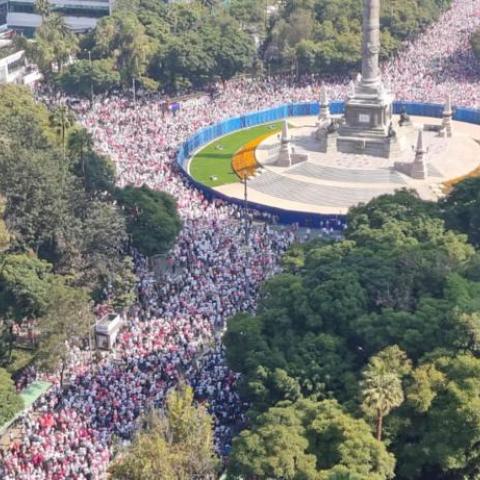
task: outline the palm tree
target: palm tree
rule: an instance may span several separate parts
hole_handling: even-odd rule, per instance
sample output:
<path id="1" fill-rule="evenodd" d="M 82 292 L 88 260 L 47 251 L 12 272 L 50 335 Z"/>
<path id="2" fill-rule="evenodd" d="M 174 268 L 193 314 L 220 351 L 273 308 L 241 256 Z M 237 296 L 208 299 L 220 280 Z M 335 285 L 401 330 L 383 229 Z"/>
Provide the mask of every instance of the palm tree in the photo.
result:
<path id="1" fill-rule="evenodd" d="M 36 12 L 41 15 L 42 19 L 42 23 L 45 19 L 49 14 L 51 10 L 51 6 L 48 0 L 35 0 L 35 7 L 34 7 Z"/>
<path id="2" fill-rule="evenodd" d="M 61 140 L 62 144 L 63 151 L 63 155 L 65 158 L 66 144 L 66 133 L 68 129 L 72 126 L 73 122 L 72 114 L 70 112 L 66 104 L 61 102 L 53 111 L 51 117 L 51 121 L 52 125 L 59 136 Z"/>
<path id="3" fill-rule="evenodd" d="M 67 37 L 67 36 L 71 35 L 71 32 L 66 23 L 64 17 L 59 14 L 55 13 L 57 14 L 53 14 L 49 21 L 50 26 L 63 38 Z"/>
<path id="4" fill-rule="evenodd" d="M 383 423 L 383 419 L 395 408 L 401 405 L 404 400 L 404 396 L 401 379 L 395 372 L 389 371 L 384 363 L 377 362 L 374 364 L 371 362 L 363 373 L 363 381 L 361 382 L 363 402 L 362 403 L 362 408 L 365 413 L 370 416 L 375 417 L 376 429 L 376 437 L 380 442 L 382 438 Z"/>
<path id="5" fill-rule="evenodd" d="M 62 103 L 53 110 L 50 120 L 52 125 L 59 136 L 61 140 L 62 148 L 62 163 L 61 167 L 62 177 L 62 193 L 64 185 L 66 173 L 66 141 L 67 133 L 68 129 L 72 126 L 73 122 L 72 115 L 65 104 Z"/>
<path id="6" fill-rule="evenodd" d="M 93 149 L 93 140 L 91 136 L 86 129 L 81 129 L 72 132 L 69 137 L 68 142 L 68 148 L 69 152 L 79 158 L 81 167 L 82 174 L 84 182 L 84 187 L 87 191 L 87 174 L 85 160 L 86 156 L 85 153 Z"/>
<path id="7" fill-rule="evenodd" d="M 46 21 L 44 34 L 47 38 L 47 42 L 52 45 L 54 61 L 56 62 L 58 72 L 62 72 L 64 66 L 78 50 L 78 38 L 70 29 L 67 25 L 63 16 L 55 13 L 48 16 Z"/>

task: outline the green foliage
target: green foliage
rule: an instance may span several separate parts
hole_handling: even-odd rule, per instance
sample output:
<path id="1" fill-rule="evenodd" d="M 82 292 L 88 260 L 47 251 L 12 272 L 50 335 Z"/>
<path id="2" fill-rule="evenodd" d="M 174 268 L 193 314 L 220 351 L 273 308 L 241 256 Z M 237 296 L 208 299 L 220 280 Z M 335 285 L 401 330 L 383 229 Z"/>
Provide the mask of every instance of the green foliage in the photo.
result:
<path id="1" fill-rule="evenodd" d="M 229 365 L 242 374 L 241 396 L 251 403 L 251 428 L 237 439 L 233 453 L 235 473 L 246 478 L 338 478 L 376 478 L 343 465 L 325 476 L 319 459 L 309 460 L 311 437 L 296 423 L 288 422 L 288 433 L 280 420 L 267 421 L 265 416 L 273 410 L 300 403 L 306 398 L 322 401 L 333 397 L 353 416 L 363 416 L 375 432 L 377 440 L 383 439 L 397 459 L 396 478 L 412 480 L 427 478 L 461 480 L 478 476 L 478 436 L 480 429 L 476 412 L 480 389 L 476 374 L 480 344 L 480 257 L 464 234 L 447 229 L 445 223 L 474 237 L 477 231 L 470 219 L 475 216 L 478 188 L 474 182 L 466 182 L 440 205 L 422 201 L 413 192 L 403 191 L 381 197 L 351 210 L 348 217 L 349 226 L 342 241 L 295 245 L 284 261 L 287 271 L 271 279 L 263 286 L 256 315 L 240 314 L 229 321 L 224 339 Z M 282 443 L 287 438 L 294 438 L 294 448 L 289 450 Z M 364 455 L 360 446 L 357 455 Z"/>
<path id="2" fill-rule="evenodd" d="M 113 162 L 107 157 L 99 154 L 93 150 L 93 140 L 90 134 L 84 128 L 76 128 L 69 132 L 68 139 L 68 150 L 70 158 L 70 168 L 74 175 L 83 181 L 85 191 L 93 196 L 107 192 L 112 192 L 114 188 L 115 176 L 115 168 Z"/>
<path id="3" fill-rule="evenodd" d="M 362 408 L 367 415 L 376 418 L 376 438 L 380 441 L 382 437 L 383 419 L 386 416 L 395 408 L 400 406 L 404 400 L 404 394 L 402 384 L 402 377 L 411 371 L 411 365 L 405 354 L 397 346 L 389 347 L 370 359 L 369 363 L 363 372 L 363 379 L 361 383 L 362 393 Z"/>
<path id="4" fill-rule="evenodd" d="M 49 141 L 53 140 L 54 136 L 50 128 L 50 123 L 49 112 L 44 106 L 39 103 L 35 102 L 28 88 L 15 85 L 4 84 L 0 86 L 0 120 L 2 127 L 0 141 L 2 146 L 1 151 L 8 147 L 14 139 L 16 144 L 21 147 L 31 146 L 36 149 L 45 149 Z"/>
<path id="5" fill-rule="evenodd" d="M 11 357 L 1 363 L 5 365 L 5 369 L 12 375 L 19 374 L 26 367 L 34 362 L 34 352 L 31 350 L 22 349 L 18 348 L 13 348 L 11 353 Z M 2 350 L 2 346 L 0 344 L 0 352 L 5 351 L 6 353 L 6 349 Z M 0 342 L 2 341 L 0 338 Z"/>
<path id="6" fill-rule="evenodd" d="M 261 34 L 265 28 L 266 12 L 264 3 L 256 0 L 231 0 L 228 4 L 228 12 L 234 19 L 238 21 L 243 30 L 249 31 L 253 30 Z"/>
<path id="7" fill-rule="evenodd" d="M 362 2 L 355 0 L 287 0 L 281 13 L 273 22 L 269 30 L 265 50 L 265 60 L 284 69 L 296 69 L 299 73 L 306 72 L 336 73 L 359 69 L 361 57 Z M 451 0 L 406 0 L 401 2 L 382 2 L 381 23 L 382 47 L 381 56 L 386 59 L 399 48 L 401 41 L 416 34 L 437 18 L 442 11 L 451 5 Z"/>
<path id="8" fill-rule="evenodd" d="M 121 83 L 124 88 L 130 88 L 133 78 L 148 89 L 161 89 L 175 92 L 192 88 L 201 88 L 218 79 L 226 80 L 239 73 L 262 71 L 262 59 L 276 68 L 304 73 L 318 72 L 336 74 L 360 68 L 362 9 L 359 0 L 289 0 L 278 3 L 278 13 L 267 16 L 268 1 L 238 0 L 223 2 L 216 0 L 200 0 L 193 2 L 159 2 L 154 0 L 116 1 L 113 15 L 100 19 L 95 29 L 80 40 L 79 62 L 64 69 L 66 55 L 79 51 L 78 47 L 62 26 L 57 14 L 51 13 L 47 2 L 39 0 L 38 10 L 45 19 L 32 45 L 22 41 L 28 56 L 37 62 L 47 78 L 51 77 L 53 63 L 61 73 L 57 79 L 58 84 L 68 92 L 86 96 L 90 96 L 92 84 L 95 92 L 105 92 Z M 382 3 L 381 22 L 382 47 L 381 56 L 386 59 L 397 50 L 404 39 L 416 35 L 451 5 L 451 0 L 406 0 L 401 2 L 393 1 Z M 92 53 L 93 63 L 88 62 L 85 53 L 88 49 Z M 261 41 L 258 49 L 254 41 Z"/>
<path id="9" fill-rule="evenodd" d="M 480 244 L 480 178 L 469 178 L 456 185 L 446 198 L 441 202 L 441 206 L 444 211 L 447 227 L 463 232 L 468 235 L 470 242 L 478 247 Z"/>
<path id="10" fill-rule="evenodd" d="M 37 64 L 43 75 L 48 79 L 53 73 L 55 67 L 58 72 L 62 72 L 65 65 L 68 61 L 70 57 L 76 53 L 78 49 L 78 38 L 67 26 L 62 16 L 55 13 L 47 13 L 42 10 L 44 17 L 42 24 L 35 30 L 35 42 L 25 44 L 27 57 Z"/>
<path id="11" fill-rule="evenodd" d="M 112 90 L 119 87 L 121 82 L 121 78 L 112 59 L 106 59 L 94 60 L 90 62 L 84 59 L 79 60 L 67 66 L 59 76 L 57 81 L 64 92 L 70 95 L 88 97 L 92 94 L 101 94 Z"/>
<path id="12" fill-rule="evenodd" d="M 396 442 L 395 449 L 398 457 L 400 478 L 424 478 L 429 474 L 437 478 L 452 478 L 456 479 L 475 478 L 479 475 L 479 459 L 478 444 L 480 437 L 479 394 L 480 390 L 479 375 L 480 360 L 469 354 L 443 356 L 440 354 L 430 360 L 426 359 L 415 371 L 412 386 L 407 396 L 407 403 L 413 410 L 411 414 L 412 421 L 405 424 L 404 429 Z"/>
<path id="13" fill-rule="evenodd" d="M 478 61 L 479 58 L 480 60 L 480 30 L 478 29 L 472 33 L 470 37 L 470 44 L 472 48 L 474 54 Z"/>
<path id="14" fill-rule="evenodd" d="M 214 451 L 213 422 L 205 407 L 193 405 L 193 392 L 191 388 L 183 386 L 179 390 L 170 392 L 167 398 L 165 412 L 161 414 L 154 413 L 144 418 L 145 428 L 137 434 L 131 446 L 109 470 L 114 480 L 189 480 L 193 478 L 201 478 L 207 480 L 215 478 L 219 464 Z"/>
<path id="15" fill-rule="evenodd" d="M 250 67 L 255 57 L 255 45 L 251 34 L 245 31 L 245 22 L 250 18 L 258 20 L 264 10 L 256 4 L 253 12 L 238 2 L 226 8 L 208 3 L 195 2 L 186 4 L 178 2 L 167 3 L 150 0 L 141 0 L 133 3 L 117 2 L 113 15 L 100 20 L 95 30 L 81 39 L 82 60 L 66 69 L 57 81 L 66 91 L 85 96 L 90 96 L 92 85 L 95 92 L 103 92 L 117 85 L 120 79 L 123 87 L 131 87 L 133 78 L 148 90 L 157 89 L 178 90 L 191 87 L 201 87 L 218 78 L 226 80 Z M 90 51 L 93 59 L 91 65 L 84 54 L 86 50 Z"/>
<path id="16" fill-rule="evenodd" d="M 229 465 L 229 472 L 233 478 L 283 478 L 293 480 L 325 480 L 337 478 L 339 474 L 348 474 L 359 480 L 373 479 L 378 480 L 393 478 L 394 459 L 382 443 L 374 438 L 367 424 L 362 420 L 355 419 L 343 411 L 336 401 L 330 400 L 319 402 L 308 400 L 301 400 L 295 403 L 284 406 L 273 407 L 256 419 L 252 428 L 244 431 L 235 439 Z"/>
<path id="17" fill-rule="evenodd" d="M 94 32 L 94 37 L 95 45 L 93 49 L 93 56 L 100 58 L 111 58 L 115 65 L 115 69 L 118 71 L 123 82 L 129 85 L 132 79 L 141 77 L 145 72 L 146 68 L 155 49 L 155 42 L 146 33 L 145 28 L 134 13 L 121 10 L 116 12 L 111 16 L 105 17 L 100 20 Z M 108 62 L 101 64 L 107 69 Z"/>
<path id="18" fill-rule="evenodd" d="M 42 16 L 42 21 L 50 14 L 51 10 L 51 5 L 49 1 L 47 0 L 35 0 L 35 11 Z"/>
<path id="19" fill-rule="evenodd" d="M 0 256 L 0 316 L 14 318 L 18 320 L 25 318 L 34 318 L 43 314 L 46 310 L 54 277 L 51 273 L 51 265 L 44 261 L 37 258 L 32 254 L 12 254 Z"/>
<path id="20" fill-rule="evenodd" d="M 70 359 L 72 346 L 80 346 L 82 341 L 88 334 L 89 330 L 94 324 L 94 317 L 90 307 L 88 293 L 81 289 L 68 287 L 57 281 L 52 287 L 49 293 L 49 302 L 45 314 L 39 320 L 40 335 L 38 348 L 36 352 L 36 361 L 42 369 L 55 372 L 60 370 L 62 383 L 65 369 Z"/>
<path id="21" fill-rule="evenodd" d="M 167 41 L 158 49 L 151 66 L 150 73 L 152 77 L 168 87 L 178 88 L 182 85 L 202 86 L 219 77 L 223 80 L 228 80 L 237 73 L 243 71 L 252 64 L 254 53 L 253 41 L 250 35 L 242 31 L 234 20 L 226 15 L 203 17 L 189 29 L 178 33 L 173 37 L 167 37 Z"/>
<path id="22" fill-rule="evenodd" d="M 33 251 L 41 259 L 49 262 L 49 272 L 67 277 L 70 285 L 87 288 L 95 300 L 104 300 L 105 287 L 114 285 L 115 290 L 108 292 L 110 302 L 115 305 L 125 305 L 134 293 L 131 261 L 124 259 L 124 251 L 128 240 L 125 219 L 121 211 L 113 202 L 115 170 L 111 160 L 93 151 L 93 141 L 86 131 L 77 127 L 67 108 L 63 105 L 51 112 L 35 102 L 29 91 L 20 87 L 2 86 L 0 90 L 0 119 L 3 123 L 0 154 L 0 194 L 6 198 L 5 211 L 5 223 L 13 240 L 9 246 L 22 252 Z M 24 301 L 7 289 L 1 293 L 10 299 L 5 308 L 13 308 L 16 313 L 12 316 L 18 320 L 23 316 L 35 316 L 41 314 L 41 309 L 33 308 L 26 310 Z M 22 279 L 27 271 L 37 271 L 35 267 L 27 268 L 26 260 L 15 265 L 13 274 Z M 41 261 L 34 256 L 26 257 L 32 263 Z M 39 277 L 43 283 L 48 276 L 42 273 Z"/>
<path id="23" fill-rule="evenodd" d="M 0 197 L 0 252 L 4 251 L 9 247 L 11 239 L 11 235 L 10 234 L 3 218 L 5 209 L 5 200 Z"/>
<path id="24" fill-rule="evenodd" d="M 0 426 L 12 419 L 23 407 L 23 402 L 20 396 L 16 392 L 14 384 L 8 372 L 0 367 Z"/>
<path id="25" fill-rule="evenodd" d="M 164 253 L 171 247 L 181 227 L 181 222 L 176 209 L 176 203 L 173 197 L 165 193 L 152 190 L 145 186 L 140 188 L 128 187 L 116 191 L 116 198 L 122 206 L 127 215 L 127 230 L 133 246 L 146 256 L 151 256 Z"/>

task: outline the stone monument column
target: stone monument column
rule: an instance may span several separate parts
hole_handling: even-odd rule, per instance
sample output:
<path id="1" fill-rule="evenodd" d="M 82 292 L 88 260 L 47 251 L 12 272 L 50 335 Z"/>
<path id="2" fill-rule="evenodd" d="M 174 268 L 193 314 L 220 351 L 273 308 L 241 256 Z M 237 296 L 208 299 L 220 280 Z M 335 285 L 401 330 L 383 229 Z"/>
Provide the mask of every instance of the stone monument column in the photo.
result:
<path id="1" fill-rule="evenodd" d="M 363 0 L 363 37 L 362 60 L 362 82 L 363 86 L 372 88 L 377 86 L 380 82 L 379 57 L 380 49 L 380 0 Z"/>
<path id="2" fill-rule="evenodd" d="M 377 84 L 380 80 L 380 71 L 378 65 L 378 60 L 380 52 L 380 0 L 363 0 L 363 41 L 362 76 L 363 83 L 368 84 Z"/>

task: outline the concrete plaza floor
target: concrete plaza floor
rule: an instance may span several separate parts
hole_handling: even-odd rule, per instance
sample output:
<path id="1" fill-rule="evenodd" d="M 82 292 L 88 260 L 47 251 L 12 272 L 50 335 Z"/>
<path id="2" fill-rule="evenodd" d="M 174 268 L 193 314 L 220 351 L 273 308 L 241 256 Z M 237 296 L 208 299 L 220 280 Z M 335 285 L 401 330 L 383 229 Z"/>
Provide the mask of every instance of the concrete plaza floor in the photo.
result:
<path id="1" fill-rule="evenodd" d="M 256 149 L 256 158 L 263 168 L 263 172 L 248 181 L 248 199 L 253 202 L 295 211 L 331 214 L 344 214 L 352 206 L 362 202 L 367 202 L 377 196 L 403 188 L 415 189 L 423 199 L 435 200 L 441 197 L 443 182 L 466 175 L 480 166 L 480 126 L 459 122 L 453 122 L 453 138 L 439 138 L 435 132 L 424 132 L 424 144 L 428 151 L 427 160 L 429 175 L 426 180 L 415 180 L 399 172 L 393 170 L 393 160 L 362 155 L 346 154 L 335 152 L 323 153 L 319 152 L 319 144 L 313 135 L 316 129 L 316 117 L 289 117 L 290 133 L 295 153 L 308 154 L 308 161 L 286 168 L 278 167 L 273 164 L 280 147 L 280 135 L 273 134 L 262 142 Z M 234 198 L 243 198 L 244 192 L 243 185 L 236 183 L 215 188 L 220 192 Z M 408 140 L 401 161 L 414 161 L 416 136 L 414 128 Z M 438 124 L 442 121 L 436 118 L 422 117 L 412 117 L 413 127 L 420 128 L 424 124 Z"/>

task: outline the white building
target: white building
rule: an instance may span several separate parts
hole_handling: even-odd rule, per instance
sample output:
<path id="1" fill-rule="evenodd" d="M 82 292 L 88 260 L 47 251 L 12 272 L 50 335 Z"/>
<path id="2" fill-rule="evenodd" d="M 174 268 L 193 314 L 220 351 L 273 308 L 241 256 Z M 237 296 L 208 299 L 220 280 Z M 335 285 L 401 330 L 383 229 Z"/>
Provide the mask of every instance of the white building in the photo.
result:
<path id="1" fill-rule="evenodd" d="M 95 341 L 98 349 L 107 350 L 111 350 L 115 345 L 117 337 L 125 322 L 121 315 L 113 313 L 107 315 L 95 324 Z"/>
<path id="2" fill-rule="evenodd" d="M 32 86 L 42 78 L 37 68 L 28 64 L 25 57 L 23 50 L 7 55 L 2 58 L 2 49 L 0 49 L 0 84 L 5 83 L 14 83 Z"/>
<path id="3" fill-rule="evenodd" d="M 53 11 L 64 16 L 66 24 L 74 31 L 80 33 L 94 28 L 99 18 L 109 15 L 111 12 L 112 0 L 51 0 L 50 3 Z M 6 20 L 9 28 L 22 32 L 25 36 L 31 36 L 36 28 L 41 24 L 41 16 L 35 12 L 35 0 L 8 0 L 8 11 Z M 2 1 L 7 0 L 0 0 L 0 6 Z"/>

